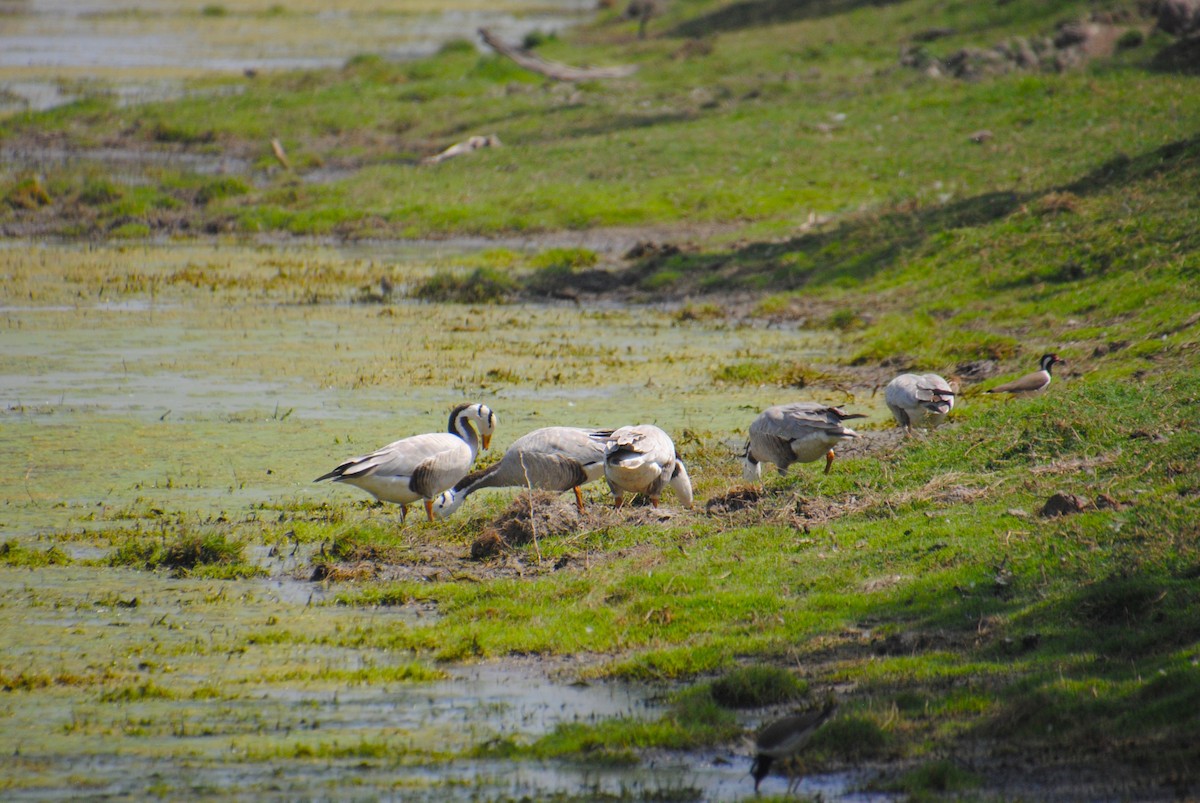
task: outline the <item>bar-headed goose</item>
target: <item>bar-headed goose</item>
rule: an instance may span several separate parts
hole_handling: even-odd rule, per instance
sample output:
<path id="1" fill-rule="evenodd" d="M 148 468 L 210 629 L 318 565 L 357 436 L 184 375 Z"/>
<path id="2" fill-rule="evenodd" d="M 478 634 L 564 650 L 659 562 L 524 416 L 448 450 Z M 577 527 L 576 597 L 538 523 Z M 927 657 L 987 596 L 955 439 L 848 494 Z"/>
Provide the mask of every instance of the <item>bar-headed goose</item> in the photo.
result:
<path id="1" fill-rule="evenodd" d="M 1054 365 L 1061 363 L 1065 364 L 1065 360 L 1059 358 L 1057 354 L 1047 353 L 1042 356 L 1039 361 L 1040 369 L 1016 379 L 990 389 L 987 393 L 1008 393 L 1014 395 L 1030 395 L 1039 393 L 1047 388 L 1052 381 L 1051 370 Z"/>
<path id="2" fill-rule="evenodd" d="M 614 495 L 617 509 L 622 506 L 625 493 L 640 493 L 649 497 L 653 506 L 657 507 L 664 488 L 669 485 L 686 508 L 692 507 L 693 495 L 691 483 L 684 464 L 678 457 L 673 442 L 666 432 L 654 425 L 643 424 L 623 427 L 613 432 L 606 440 L 605 477 Z"/>
<path id="3" fill-rule="evenodd" d="M 354 485 L 370 493 L 378 500 L 400 504 L 402 512 L 402 524 L 406 517 L 408 505 L 423 498 L 429 520 L 433 521 L 432 500 L 467 474 L 477 455 L 480 444 L 487 449 L 497 423 L 496 415 L 484 404 L 459 404 L 449 415 L 448 432 L 422 434 L 396 441 L 369 454 L 350 459 L 313 481 L 329 479 Z"/>
<path id="4" fill-rule="evenodd" d="M 470 494 L 486 488 L 521 487 L 549 490 L 560 492 L 573 489 L 579 511 L 583 513 L 583 501 L 580 486 L 604 476 L 606 440 L 613 431 L 554 426 L 535 430 L 515 440 L 499 461 L 488 467 L 472 473 L 460 480 L 453 489 L 440 495 L 434 505 L 435 512 L 442 517 L 451 515 Z"/>
<path id="5" fill-rule="evenodd" d="M 777 760 L 785 761 L 796 756 L 805 748 L 815 732 L 836 712 L 837 702 L 830 699 L 822 708 L 782 718 L 771 723 L 760 732 L 756 739 L 756 753 L 750 774 L 754 777 L 756 794 L 762 780 L 767 777 L 773 763 Z M 789 771 L 788 795 L 797 781 Z"/>
<path id="6" fill-rule="evenodd" d="M 843 420 L 866 417 L 861 414 L 848 414 L 839 408 L 812 402 L 799 402 L 771 407 L 759 415 L 750 425 L 749 436 L 743 458 L 743 477 L 747 483 L 761 482 L 761 462 L 774 463 L 780 475 L 786 474 L 788 467 L 795 462 L 812 462 L 823 456 L 827 459 L 824 473 L 828 473 L 835 457 L 834 448 L 843 440 L 858 436 L 855 431 L 843 425 Z"/>
<path id="7" fill-rule="evenodd" d="M 942 423 L 954 406 L 955 392 L 947 381 L 937 374 L 916 375 L 907 373 L 896 377 L 886 387 L 885 400 L 898 425 L 909 431 L 915 426 L 935 427 Z"/>

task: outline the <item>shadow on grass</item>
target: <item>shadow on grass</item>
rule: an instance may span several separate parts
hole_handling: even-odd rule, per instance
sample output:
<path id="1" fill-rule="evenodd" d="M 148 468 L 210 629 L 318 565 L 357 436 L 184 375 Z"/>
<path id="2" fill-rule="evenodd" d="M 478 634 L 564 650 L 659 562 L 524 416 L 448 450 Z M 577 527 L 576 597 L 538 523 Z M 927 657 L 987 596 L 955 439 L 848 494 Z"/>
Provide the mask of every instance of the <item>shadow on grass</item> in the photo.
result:
<path id="1" fill-rule="evenodd" d="M 887 600 L 864 614 L 895 629 L 889 637 L 872 642 L 871 649 L 879 658 L 934 659 L 930 677 L 915 683 L 927 692 L 955 697 L 958 674 L 938 679 L 936 657 L 952 651 L 962 662 L 985 661 L 998 668 L 1010 663 L 1014 671 L 972 681 L 991 686 L 996 705 L 971 728 L 984 740 L 1019 739 L 1026 749 L 1071 750 L 1074 758 L 1106 756 L 1122 761 L 1149 762 L 1145 767 L 1160 773 L 1188 767 L 1181 780 L 1191 785 L 1200 781 L 1200 745 L 1192 737 L 1200 718 L 1200 677 L 1187 654 L 1200 637 L 1200 588 L 1196 582 L 1200 566 L 1192 565 L 1169 571 L 1152 568 L 1107 577 L 1071 590 L 1008 594 L 1009 589 L 978 584 L 969 592 L 949 587 L 910 606 Z M 999 631 L 987 632 L 981 623 L 1008 620 Z M 916 687 L 902 693 L 920 693 Z"/>
<path id="2" fill-rule="evenodd" d="M 839 283 L 856 284 L 893 265 L 903 255 L 942 231 L 985 225 L 1009 215 L 1030 197 L 1008 191 L 985 194 L 942 206 L 856 216 L 828 230 L 805 234 L 780 242 L 752 243 L 726 253 L 679 253 L 664 257 L 655 255 L 637 265 L 641 286 L 658 288 L 676 283 L 690 285 L 686 291 L 788 290 Z"/>
<path id="3" fill-rule="evenodd" d="M 1200 175 L 1200 135 L 1162 146 L 1137 156 L 1118 155 L 1067 185 L 1035 192 L 996 191 L 932 207 L 901 206 L 891 210 L 855 215 L 830 228 L 796 236 L 784 241 L 750 243 L 727 252 L 689 253 L 676 250 L 654 252 L 631 267 L 634 282 L 644 289 L 669 290 L 685 293 L 734 290 L 783 291 L 840 284 L 855 285 L 894 265 L 904 255 L 925 246 L 930 240 L 946 232 L 990 225 L 1040 198 L 1057 193 L 1089 196 L 1169 175 Z M 1069 264 L 1061 267 L 1062 275 L 1039 278 L 1068 282 L 1083 276 Z"/>
<path id="4" fill-rule="evenodd" d="M 1200 38 L 1192 36 L 1180 39 L 1165 47 L 1156 54 L 1150 61 L 1149 68 L 1156 72 L 1196 76 L 1200 74 Z"/>
<path id="5" fill-rule="evenodd" d="M 584 137 L 608 135 L 623 131 L 677 123 L 689 122 L 696 119 L 696 114 L 689 112 L 677 112 L 642 115 L 633 115 L 629 114 L 609 116 L 603 124 L 586 125 L 567 131 L 566 135 L 570 137 Z M 552 141 L 558 137 L 548 137 Z"/>
<path id="6" fill-rule="evenodd" d="M 751 28 L 840 15 L 862 8 L 890 5 L 898 0 L 745 0 L 718 9 L 710 13 L 684 22 L 671 31 L 671 36 L 698 37 L 719 33 L 732 32 Z"/>
<path id="7" fill-rule="evenodd" d="M 1081 195 L 1098 193 L 1115 187 L 1153 179 L 1166 174 L 1179 174 L 1185 172 L 1200 174 L 1200 134 L 1192 137 L 1167 144 L 1135 157 L 1119 154 L 1074 182 L 1059 189 Z"/>

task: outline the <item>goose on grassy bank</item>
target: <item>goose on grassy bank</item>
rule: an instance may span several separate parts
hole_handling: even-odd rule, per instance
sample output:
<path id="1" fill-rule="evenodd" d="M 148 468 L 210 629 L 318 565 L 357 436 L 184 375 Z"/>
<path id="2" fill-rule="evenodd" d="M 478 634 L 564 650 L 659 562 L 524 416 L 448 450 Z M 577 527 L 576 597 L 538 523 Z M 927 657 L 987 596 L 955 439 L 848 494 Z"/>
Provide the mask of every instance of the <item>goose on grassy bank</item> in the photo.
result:
<path id="1" fill-rule="evenodd" d="M 953 408 L 956 394 L 950 384 L 942 377 L 933 373 L 921 375 L 907 373 L 896 377 L 885 388 L 885 401 L 898 425 L 910 433 L 913 427 L 922 426 L 932 428 L 941 424 Z"/>
<path id="2" fill-rule="evenodd" d="M 615 431 L 605 439 L 606 454 L 604 472 L 608 483 L 614 495 L 616 507 L 621 508 L 626 493 L 641 493 L 649 498 L 653 506 L 657 507 L 664 487 L 670 486 L 685 507 L 690 508 L 693 503 L 692 486 L 684 464 L 678 457 L 673 441 L 665 431 L 654 425 L 644 424 L 623 427 Z"/>
<path id="3" fill-rule="evenodd" d="M 840 408 L 812 402 L 797 402 L 771 407 L 760 414 L 750 425 L 748 442 L 743 456 L 743 476 L 746 482 L 757 483 L 761 481 L 761 464 L 765 462 L 774 464 L 781 476 L 786 474 L 788 467 L 794 462 L 812 462 L 823 456 L 827 459 L 824 473 L 828 473 L 835 458 L 834 448 L 844 440 L 857 437 L 857 433 L 843 424 L 844 420 L 866 417 L 861 414 L 847 414 Z"/>
<path id="4" fill-rule="evenodd" d="M 606 441 L 613 431 L 554 426 L 534 430 L 513 442 L 499 461 L 488 467 L 472 473 L 457 482 L 452 489 L 441 494 L 434 505 L 435 512 L 442 517 L 452 515 L 469 495 L 486 488 L 521 487 L 562 492 L 573 488 L 578 509 L 582 513 L 584 509 L 581 486 L 603 476 L 605 471 Z"/>
<path id="5" fill-rule="evenodd" d="M 480 447 L 487 448 L 497 423 L 496 415 L 484 404 L 460 404 L 451 411 L 447 432 L 419 434 L 393 442 L 369 454 L 351 458 L 313 481 L 331 480 L 354 485 L 370 493 L 378 500 L 401 505 L 402 524 L 406 518 L 408 505 L 423 498 L 429 520 L 433 521 L 432 500 L 465 476 L 472 466 Z"/>

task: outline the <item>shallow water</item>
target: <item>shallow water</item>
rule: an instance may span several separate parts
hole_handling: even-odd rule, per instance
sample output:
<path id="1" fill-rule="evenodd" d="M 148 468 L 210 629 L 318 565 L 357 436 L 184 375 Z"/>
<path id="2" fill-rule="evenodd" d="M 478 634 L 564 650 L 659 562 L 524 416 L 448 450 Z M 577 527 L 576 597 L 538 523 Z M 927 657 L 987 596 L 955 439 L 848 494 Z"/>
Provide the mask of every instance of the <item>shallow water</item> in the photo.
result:
<path id="1" fill-rule="evenodd" d="M 255 0 L 227 0 L 211 3 L 187 0 L 28 0 L 0 5 L 0 88 L 11 98 L 0 109 L 42 109 L 70 101 L 81 92 L 105 88 L 127 102 L 145 102 L 183 95 L 184 79 L 213 74 L 339 66 L 352 55 L 377 52 L 388 58 L 403 59 L 428 55 L 450 39 L 476 39 L 477 28 L 486 27 L 513 41 L 532 31 L 553 32 L 595 13 L 593 0 L 450 0 L 443 2 L 399 0 L 384 4 L 358 0 L 347 0 L 334 4 L 305 0 L 277 3 Z"/>
<path id="2" fill-rule="evenodd" d="M 477 798 L 624 793 L 632 799 L 668 790 L 684 799 L 736 799 L 751 794 L 747 750 L 657 754 L 635 766 L 592 766 L 565 761 L 464 760 L 454 753 L 497 739 L 533 740 L 562 723 L 659 716 L 667 688 L 614 682 L 570 683 L 571 661 L 556 661 L 553 677 L 538 661 L 521 659 L 451 668 L 447 679 L 424 682 L 356 682 L 336 673 L 406 659 L 382 652 L 321 646 L 320 636 L 386 620 L 400 628 L 426 614 L 406 609 L 352 610 L 300 601 L 294 592 L 307 584 L 278 580 L 222 582 L 172 579 L 143 573 L 73 568 L 0 571 L 0 672 L 10 684 L 22 676 L 48 675 L 55 680 L 46 688 L 9 690 L 0 699 L 0 751 L 7 757 L 3 797 L 10 800 L 59 799 L 77 794 L 135 799 L 154 794 L 304 798 L 346 794 L 436 801 L 456 789 Z M 833 774 L 807 777 L 800 791 L 830 800 L 885 800 L 853 791 L 868 778 Z M 315 637 L 306 645 L 272 643 L 263 636 L 272 630 L 299 628 Z M 773 776 L 764 782 L 764 792 L 783 792 L 787 779 Z"/>
<path id="3" fill-rule="evenodd" d="M 0 538 L 99 528 L 98 522 L 148 507 L 244 520 L 250 504 L 361 498 L 354 489 L 313 486 L 311 480 L 343 459 L 407 435 L 444 429 L 446 412 L 464 398 L 492 405 L 500 420 L 494 448 L 501 448 L 531 429 L 552 424 L 614 427 L 654 422 L 678 437 L 686 460 L 685 432 L 740 434 L 759 409 L 796 394 L 771 387 L 716 386 L 711 373 L 722 365 L 749 359 L 816 359 L 831 344 L 825 335 L 722 322 L 678 322 L 669 309 L 519 305 L 431 305 L 404 300 L 358 303 L 387 274 L 398 287 L 479 256 L 461 247 L 422 253 L 358 246 L 349 254 L 325 247 L 177 245 L 98 248 L 39 246 L 0 249 L 0 377 L 0 494 L 7 502 Z M 837 392 L 825 401 L 847 401 Z"/>
<path id="4" fill-rule="evenodd" d="M 446 411 L 461 398 L 487 402 L 500 415 L 497 449 L 538 425 L 655 422 L 677 435 L 685 460 L 701 439 L 736 439 L 759 408 L 780 399 L 778 388 L 715 386 L 711 372 L 730 361 L 815 357 L 831 345 L 828 336 L 719 321 L 681 322 L 666 308 L 434 305 L 373 297 L 384 274 L 399 288 L 439 270 L 468 270 L 487 254 L 479 245 L 240 246 L 221 243 L 87 248 L 7 243 L 0 254 L 0 538 L 38 551 L 57 544 L 86 565 L 41 569 L 0 567 L 0 677 L 15 690 L 0 694 L 0 754 L 13 757 L 0 786 L 6 799 L 56 799 L 75 792 L 132 799 L 158 794 L 309 798 L 360 790 L 365 798 L 441 799 L 452 789 L 473 797 L 674 793 L 686 799 L 729 799 L 750 794 L 747 752 L 656 756 L 632 767 L 463 759 L 463 753 L 496 738 L 534 739 L 563 722 L 659 715 L 665 688 L 608 683 L 572 686 L 573 663 L 517 660 L 446 669 L 450 677 L 432 681 L 378 680 L 378 671 L 404 667 L 414 655 L 360 646 L 353 635 L 422 626 L 437 612 L 423 606 L 364 608 L 335 605 L 336 587 L 306 581 L 315 544 L 293 545 L 283 534 L 286 516 L 315 506 L 346 517 L 347 529 L 368 517 L 388 527 L 395 509 L 360 513 L 361 492 L 310 482 L 340 459 L 405 435 L 444 428 Z M 216 521 L 250 543 L 250 559 L 272 575 L 257 581 L 184 580 L 105 566 L 104 555 L 124 537 L 162 537 Z M 844 799 L 863 779 L 833 776 L 808 779 L 805 792 Z M 428 532 L 410 524 L 406 538 L 429 538 Z M 766 789 L 783 792 L 787 779 L 771 778 Z"/>

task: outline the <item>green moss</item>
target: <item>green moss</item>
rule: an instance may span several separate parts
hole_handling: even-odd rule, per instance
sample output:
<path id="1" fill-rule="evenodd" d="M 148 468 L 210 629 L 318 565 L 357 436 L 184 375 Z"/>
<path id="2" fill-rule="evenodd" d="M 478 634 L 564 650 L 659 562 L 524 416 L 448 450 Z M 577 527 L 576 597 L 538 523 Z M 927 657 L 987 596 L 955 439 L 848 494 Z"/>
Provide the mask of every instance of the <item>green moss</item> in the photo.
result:
<path id="1" fill-rule="evenodd" d="M 121 199 L 124 195 L 124 190 L 110 180 L 101 176 L 97 176 L 88 179 L 78 193 L 78 198 L 81 203 L 93 206 L 101 206 L 109 204 Z"/>
<path id="2" fill-rule="evenodd" d="M 119 687 L 105 692 L 100 696 L 101 702 L 112 703 L 125 703 L 153 699 L 171 699 L 175 696 L 170 690 L 151 681 L 136 685 Z"/>
<path id="3" fill-rule="evenodd" d="M 903 791 L 920 799 L 931 793 L 936 796 L 947 793 L 961 793 L 976 789 L 980 786 L 980 779 L 975 774 L 963 769 L 948 759 L 925 764 L 905 774 L 893 788 L 899 791 Z"/>
<path id="4" fill-rule="evenodd" d="M 508 300 L 518 287 L 515 279 L 507 273 L 496 269 L 486 267 L 477 269 L 467 275 L 445 272 L 439 272 L 415 288 L 413 292 L 413 297 L 426 301 L 469 303 L 501 303 Z"/>
<path id="5" fill-rule="evenodd" d="M 226 176 L 207 180 L 199 189 L 196 194 L 196 202 L 204 206 L 216 200 L 244 195 L 251 189 L 248 183 L 238 177 Z"/>
<path id="6" fill-rule="evenodd" d="M 804 697 L 808 690 L 807 684 L 789 672 L 774 667 L 752 666 L 733 670 L 711 683 L 711 694 L 714 700 L 723 706 L 735 708 L 753 708 L 792 702 Z"/>
<path id="7" fill-rule="evenodd" d="M 135 538 L 126 540 L 110 553 L 107 563 L 112 566 L 128 566 L 147 569 L 167 568 L 179 574 L 216 579 L 234 579 L 264 575 L 265 569 L 244 563 L 245 542 L 237 539 L 231 539 L 220 531 L 200 531 L 196 532 L 182 532 L 169 541 L 155 538 Z"/>
<path id="8" fill-rule="evenodd" d="M 832 377 L 825 372 L 800 363 L 780 361 L 756 362 L 741 362 L 723 366 L 713 371 L 712 376 L 713 381 L 737 385 L 765 385 L 800 388 L 829 381 Z"/>
<path id="9" fill-rule="evenodd" d="M 110 230 L 109 235 L 115 239 L 143 239 L 149 237 L 151 233 L 149 225 L 139 222 L 127 222 L 121 224 Z"/>
<path id="10" fill-rule="evenodd" d="M 52 199 L 38 176 L 30 176 L 18 180 L 5 190 L 4 199 L 9 206 L 15 209 L 33 210 L 52 204 Z"/>
<path id="11" fill-rule="evenodd" d="M 10 540 L 0 543 L 0 564 L 9 566 L 36 567 L 54 565 L 69 565 L 74 561 L 67 553 L 57 546 L 52 546 L 44 550 L 31 549 L 16 540 Z"/>
<path id="12" fill-rule="evenodd" d="M 810 750 L 830 754 L 846 761 L 860 761 L 876 759 L 883 755 L 888 745 L 889 739 L 878 723 L 865 717 L 852 715 L 839 715 L 826 723 L 813 737 Z"/>

